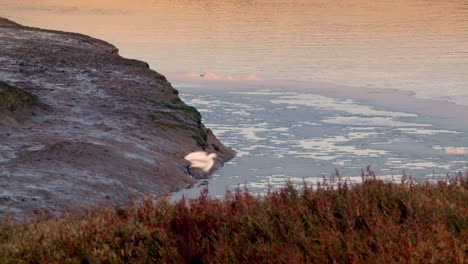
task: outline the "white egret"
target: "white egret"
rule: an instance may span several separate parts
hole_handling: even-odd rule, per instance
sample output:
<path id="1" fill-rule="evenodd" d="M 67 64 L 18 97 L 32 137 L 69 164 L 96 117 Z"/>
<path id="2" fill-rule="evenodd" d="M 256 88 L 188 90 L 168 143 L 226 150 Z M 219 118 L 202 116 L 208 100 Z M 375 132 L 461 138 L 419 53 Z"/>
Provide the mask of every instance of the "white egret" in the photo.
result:
<path id="1" fill-rule="evenodd" d="M 214 159 L 218 156 L 214 153 L 209 154 L 203 151 L 197 151 L 191 153 L 187 155 L 184 159 L 190 162 L 190 168 L 197 168 L 202 170 L 205 172 L 209 172 L 214 165 Z"/>

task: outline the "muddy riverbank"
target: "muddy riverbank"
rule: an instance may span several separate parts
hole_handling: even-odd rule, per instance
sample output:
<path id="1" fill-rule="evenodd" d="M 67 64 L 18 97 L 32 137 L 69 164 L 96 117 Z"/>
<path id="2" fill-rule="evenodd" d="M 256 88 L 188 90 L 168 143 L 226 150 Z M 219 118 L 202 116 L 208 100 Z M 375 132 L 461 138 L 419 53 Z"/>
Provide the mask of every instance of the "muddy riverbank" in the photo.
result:
<path id="1" fill-rule="evenodd" d="M 0 20 L 0 217 L 10 213 L 17 218 L 42 210 L 57 214 L 68 208 L 79 208 L 94 205 L 115 205 L 127 202 L 129 195 L 140 193 L 159 195 L 191 185 L 192 177 L 187 174 L 184 156 L 194 151 L 204 150 L 217 155 L 214 169 L 233 157 L 233 151 L 222 144 L 202 122 L 200 113 L 180 100 L 177 90 L 160 74 L 150 69 L 147 63 L 120 57 L 117 48 L 110 44 L 84 35 L 25 27 L 5 19 Z M 194 177 L 199 178 L 208 176 L 203 171 L 194 171 Z"/>

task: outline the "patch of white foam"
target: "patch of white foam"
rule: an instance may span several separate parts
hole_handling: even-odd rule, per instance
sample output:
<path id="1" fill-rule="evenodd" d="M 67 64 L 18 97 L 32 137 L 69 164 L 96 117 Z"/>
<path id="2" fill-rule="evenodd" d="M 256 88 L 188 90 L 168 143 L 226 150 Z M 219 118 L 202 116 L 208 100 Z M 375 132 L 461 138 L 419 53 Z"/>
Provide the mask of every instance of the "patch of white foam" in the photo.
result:
<path id="1" fill-rule="evenodd" d="M 238 103 L 224 101 L 216 100 L 205 100 L 200 98 L 202 97 L 196 97 L 198 98 L 194 98 L 187 100 L 190 103 L 188 104 L 192 104 L 196 106 L 200 106 L 203 105 L 209 107 L 221 107 L 225 108 L 229 107 L 237 109 L 252 110 L 258 110 L 258 107 L 253 105 Z"/>
<path id="2" fill-rule="evenodd" d="M 188 101 L 190 102 L 188 103 L 193 104 L 199 106 L 210 106 L 217 105 L 221 103 L 221 101 L 217 100 L 210 101 L 197 98 L 194 98 Z"/>
<path id="3" fill-rule="evenodd" d="M 445 150 L 445 148 L 439 145 L 435 145 L 431 147 L 434 149 L 437 150 Z"/>
<path id="4" fill-rule="evenodd" d="M 321 108 L 329 110 L 339 111 L 349 113 L 354 115 L 373 116 L 398 117 L 417 117 L 417 115 L 408 113 L 377 110 L 370 106 L 363 105 L 357 104 L 354 100 L 348 99 L 344 100 L 340 100 L 319 95 L 315 94 L 297 94 L 299 95 L 282 96 L 275 100 L 270 100 L 274 104 L 283 104 L 298 105 L 314 107 Z"/>
<path id="5" fill-rule="evenodd" d="M 259 141 L 269 139 L 266 137 L 262 137 L 258 136 L 258 133 L 275 132 L 288 132 L 289 128 L 284 127 L 274 128 L 269 128 L 264 126 L 266 125 L 262 124 L 258 124 L 257 126 L 253 127 L 248 127 L 232 128 L 240 131 L 237 133 L 241 135 L 246 139 L 252 141 Z M 285 133 L 281 133 L 282 136 L 288 136 L 291 134 Z"/>
<path id="6" fill-rule="evenodd" d="M 240 158 L 245 156 L 249 156 L 251 154 L 250 151 L 246 150 L 247 149 L 242 149 L 234 148 L 234 150 L 236 153 L 235 159 Z M 233 163 L 234 162 L 230 161 L 230 165 L 233 165 Z"/>
<path id="7" fill-rule="evenodd" d="M 428 161 L 418 161 L 414 162 L 405 162 L 407 163 L 401 162 L 400 163 L 394 162 L 387 162 L 388 165 L 391 165 L 395 166 L 400 169 L 416 170 L 429 169 L 433 168 L 434 169 L 442 169 L 446 170 L 450 169 L 450 165 L 448 164 L 434 162 Z"/>
<path id="8" fill-rule="evenodd" d="M 227 108 L 223 110 L 226 111 L 228 113 L 232 115 L 245 116 L 250 116 L 251 114 L 247 111 L 243 109 L 233 109 Z"/>
<path id="9" fill-rule="evenodd" d="M 352 160 L 341 160 L 337 161 L 331 162 L 335 165 L 341 166 L 350 165 L 352 164 Z"/>
<path id="10" fill-rule="evenodd" d="M 288 176 L 284 174 L 278 174 L 260 178 L 256 181 L 247 181 L 245 186 L 249 189 L 253 188 L 263 190 L 260 194 L 264 195 L 270 189 L 275 189 L 282 188 L 288 183 L 300 189 L 300 188 L 304 187 L 304 184 L 315 189 L 319 184 L 323 185 L 325 184 L 333 188 L 337 188 L 339 184 L 344 184 L 345 182 L 348 184 L 361 184 L 364 179 L 362 176 L 352 176 L 342 177 L 339 180 L 336 176 L 332 178 L 328 177 L 309 177 L 303 178 L 291 176 Z M 401 182 L 402 176 L 400 175 L 378 175 L 374 178 L 386 182 Z M 237 188 L 239 185 L 233 185 L 232 188 Z"/>
<path id="11" fill-rule="evenodd" d="M 197 110 L 202 113 L 212 113 L 215 111 L 211 109 L 197 107 Z"/>
<path id="12" fill-rule="evenodd" d="M 395 130 L 401 131 L 401 132 L 409 134 L 422 135 L 434 135 L 444 133 L 450 133 L 457 134 L 461 132 L 446 130 L 435 130 L 420 128 L 416 128 L 406 127 L 404 128 L 396 128 Z"/>
<path id="13" fill-rule="evenodd" d="M 376 157 L 380 157 L 389 153 L 385 150 L 369 149 L 363 149 L 348 145 L 341 145 L 338 143 L 344 143 L 349 141 L 353 139 L 360 139 L 366 137 L 363 133 L 362 135 L 354 135 L 354 138 L 352 137 L 339 136 L 327 138 L 308 139 L 304 140 L 298 140 L 294 141 L 294 145 L 301 148 L 306 151 L 300 151 L 292 150 L 287 153 L 298 157 L 305 158 L 310 158 L 320 160 L 331 160 L 351 154 L 358 156 Z"/>
<path id="14" fill-rule="evenodd" d="M 312 126 L 319 126 L 320 124 L 312 122 L 299 122 L 297 123 L 292 125 L 292 127 L 297 127 Z"/>
<path id="15" fill-rule="evenodd" d="M 386 133 L 372 132 L 351 132 L 350 134 L 349 132 L 347 136 L 352 140 L 357 139 L 371 138 L 371 137 L 385 134 Z"/>
<path id="16" fill-rule="evenodd" d="M 267 138 L 264 138 L 257 136 L 257 133 L 262 132 L 268 131 L 267 129 L 263 128 L 250 127 L 248 128 L 242 128 L 239 134 L 241 134 L 241 135 L 248 140 L 253 141 L 257 141 L 264 140 Z"/>
<path id="17" fill-rule="evenodd" d="M 321 120 L 326 123 L 341 125 L 362 126 L 368 126 L 391 127 L 428 127 L 432 124 L 424 124 L 410 123 L 393 120 L 393 118 L 389 117 L 354 117 L 356 116 L 350 117 L 346 117 L 341 116 L 337 117 L 334 117 Z"/>
<path id="18" fill-rule="evenodd" d="M 403 162 L 402 160 L 395 158 L 388 158 L 386 164 L 392 166 L 395 164 L 402 164 Z"/>
<path id="19" fill-rule="evenodd" d="M 225 134 L 226 133 L 230 132 L 232 129 L 232 128 L 228 126 L 224 126 L 213 124 L 206 124 L 206 127 L 210 128 L 216 136 L 221 136 Z"/>
<path id="20" fill-rule="evenodd" d="M 362 131 L 375 130 L 379 128 L 377 127 L 347 127 L 344 129 L 349 130 L 355 130 Z"/>
<path id="21" fill-rule="evenodd" d="M 468 161 L 453 161 L 450 163 L 455 164 L 464 164 L 467 168 L 468 166 Z"/>

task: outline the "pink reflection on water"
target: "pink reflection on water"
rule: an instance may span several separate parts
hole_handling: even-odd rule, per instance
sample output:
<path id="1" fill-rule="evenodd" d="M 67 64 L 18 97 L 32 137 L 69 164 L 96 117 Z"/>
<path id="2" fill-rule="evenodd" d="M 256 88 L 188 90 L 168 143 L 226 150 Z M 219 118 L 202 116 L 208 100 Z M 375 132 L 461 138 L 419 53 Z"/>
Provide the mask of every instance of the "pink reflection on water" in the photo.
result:
<path id="1" fill-rule="evenodd" d="M 243 76 L 236 76 L 226 75 L 210 71 L 203 72 L 187 71 L 188 72 L 180 73 L 181 77 L 183 77 L 191 79 L 198 79 L 202 78 L 205 80 L 210 80 L 229 81 L 258 81 L 262 80 L 257 75 L 253 74 L 251 74 Z"/>
<path id="2" fill-rule="evenodd" d="M 445 150 L 445 152 L 446 154 L 451 155 L 462 155 L 466 154 L 466 152 L 465 148 L 461 147 L 450 147 Z"/>

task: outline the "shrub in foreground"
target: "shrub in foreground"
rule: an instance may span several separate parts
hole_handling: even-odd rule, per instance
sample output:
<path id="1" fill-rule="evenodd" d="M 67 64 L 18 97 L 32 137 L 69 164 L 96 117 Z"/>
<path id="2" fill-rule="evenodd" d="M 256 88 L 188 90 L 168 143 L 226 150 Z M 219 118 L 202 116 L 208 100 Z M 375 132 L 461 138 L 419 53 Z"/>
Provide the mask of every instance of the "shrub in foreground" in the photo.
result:
<path id="1" fill-rule="evenodd" d="M 376 180 L 366 180 L 363 184 L 350 188 L 345 184 L 339 184 L 337 188 L 326 187 L 295 189 L 291 185 L 260 198 L 253 196 L 243 189 L 229 194 L 222 200 L 211 200 L 205 191 L 197 200 L 183 200 L 174 204 L 162 199 L 155 201 L 147 197 L 141 202 L 125 209 L 101 208 L 91 210 L 86 213 L 70 215 L 59 219 L 33 221 L 25 224 L 13 224 L 6 222 L 0 226 L 0 263 L 239 263 L 386 263 L 393 262 L 416 263 L 466 263 L 468 259 L 468 181 L 466 176 L 451 182 L 440 182 L 436 184 L 388 183 Z"/>

